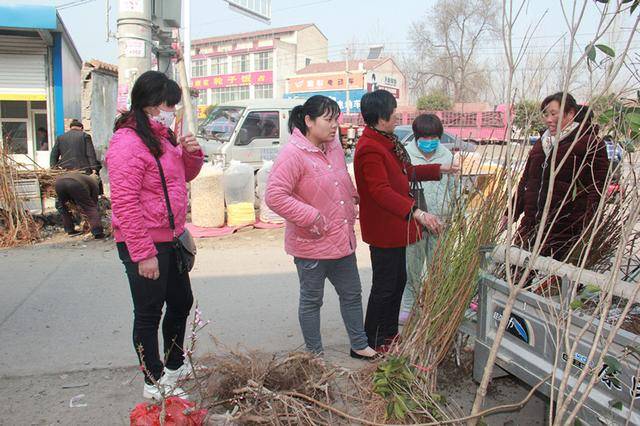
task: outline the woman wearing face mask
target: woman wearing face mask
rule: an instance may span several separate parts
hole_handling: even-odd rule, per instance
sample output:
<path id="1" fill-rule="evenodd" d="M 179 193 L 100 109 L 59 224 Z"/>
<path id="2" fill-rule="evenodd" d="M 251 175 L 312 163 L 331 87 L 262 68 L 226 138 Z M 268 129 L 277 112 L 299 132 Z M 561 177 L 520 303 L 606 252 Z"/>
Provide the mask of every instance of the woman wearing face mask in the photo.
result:
<path id="1" fill-rule="evenodd" d="M 194 136 L 190 134 L 176 139 L 170 128 L 175 118 L 175 105 L 181 100 L 181 91 L 178 85 L 160 72 L 147 71 L 138 78 L 131 91 L 131 108 L 116 120 L 114 133 L 106 155 L 106 162 L 111 186 L 112 224 L 120 258 L 125 266 L 134 306 L 133 344 L 145 371 L 144 397 L 158 399 L 162 396 L 184 393 L 176 384 L 179 377 L 187 373 L 184 363 L 183 346 L 186 323 L 193 301 L 188 271 L 180 274 L 172 240 L 183 232 L 187 208 L 187 183 L 197 176 L 203 163 L 203 154 Z M 164 174 L 176 230 L 171 229 L 160 171 Z M 162 324 L 164 347 L 164 359 L 159 356 L 158 330 L 165 303 L 166 310 Z"/>
<path id="2" fill-rule="evenodd" d="M 572 250 L 583 231 L 592 219 L 603 192 L 609 167 L 606 146 L 597 136 L 598 130 L 586 113 L 587 108 L 579 106 L 571 94 L 567 94 L 563 111 L 561 106 L 564 93 L 559 92 L 545 98 L 541 105 L 541 109 L 547 129 L 540 140 L 532 147 L 519 183 L 514 206 L 514 222 L 523 216 L 516 237 L 517 242 L 526 250 L 531 250 L 535 241 L 547 199 L 553 154 L 553 150 L 557 150 L 555 161 L 555 178 L 551 194 L 550 209 L 545 226 L 545 234 L 540 253 L 544 256 L 549 256 L 564 262 L 571 254 Z M 506 216 L 503 220 L 503 226 L 508 222 Z"/>
<path id="3" fill-rule="evenodd" d="M 415 119 L 412 125 L 414 136 L 414 142 L 409 143 L 406 147 L 412 165 L 447 164 L 453 164 L 453 153 L 440 143 L 444 131 L 442 123 L 435 114 L 422 114 Z M 399 320 L 400 325 L 405 323 L 413 306 L 417 294 L 422 285 L 426 271 L 432 260 L 438 238 L 438 234 L 431 232 L 423 232 L 422 238 L 414 243 L 409 245 L 406 250 L 407 266 L 407 283 L 403 294 Z M 444 225 L 450 213 L 452 199 L 455 188 L 455 177 L 446 174 L 440 181 L 430 181 L 422 182 L 422 190 L 429 213 L 433 215 Z"/>
<path id="4" fill-rule="evenodd" d="M 340 110 L 338 104 L 330 98 L 322 96 L 312 96 L 304 104 L 293 108 L 289 119 L 290 141 L 279 154 L 270 173 L 266 194 L 266 203 L 276 213 L 286 220 L 285 249 L 294 259 L 300 281 L 299 320 L 307 350 L 320 355 L 323 350 L 320 332 L 320 309 L 322 305 L 325 279 L 329 279 L 338 293 L 342 317 L 349 337 L 352 357 L 362 359 L 373 359 L 377 353 L 369 347 L 363 325 L 361 286 L 355 254 L 356 240 L 354 229 L 357 211 L 358 196 L 346 168 L 344 154 L 337 135 Z"/>

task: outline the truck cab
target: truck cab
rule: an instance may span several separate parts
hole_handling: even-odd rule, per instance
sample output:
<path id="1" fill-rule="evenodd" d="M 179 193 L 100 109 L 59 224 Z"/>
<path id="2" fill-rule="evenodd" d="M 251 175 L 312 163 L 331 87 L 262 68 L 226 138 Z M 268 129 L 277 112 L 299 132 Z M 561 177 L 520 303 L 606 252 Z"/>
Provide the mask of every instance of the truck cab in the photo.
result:
<path id="1" fill-rule="evenodd" d="M 199 126 L 197 138 L 206 156 L 211 161 L 226 167 L 232 159 L 252 165 L 256 169 L 260 168 L 264 160 L 274 160 L 282 146 L 289 140 L 288 121 L 290 112 L 295 106 L 304 102 L 298 99 L 261 99 L 251 100 L 233 101 L 221 104 L 214 108 Z"/>

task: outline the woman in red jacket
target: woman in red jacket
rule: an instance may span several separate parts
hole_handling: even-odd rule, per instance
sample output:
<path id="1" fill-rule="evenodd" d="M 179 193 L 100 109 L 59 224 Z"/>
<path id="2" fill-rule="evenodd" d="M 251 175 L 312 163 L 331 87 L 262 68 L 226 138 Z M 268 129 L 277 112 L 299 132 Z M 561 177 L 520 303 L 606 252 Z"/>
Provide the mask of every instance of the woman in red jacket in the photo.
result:
<path id="1" fill-rule="evenodd" d="M 436 164 L 412 166 L 407 152 L 393 132 L 397 121 L 395 111 L 397 104 L 394 96 L 386 90 L 378 90 L 364 95 L 361 100 L 361 112 L 367 126 L 358 142 L 354 158 L 354 169 L 357 187 L 360 198 L 360 221 L 363 240 L 370 245 L 373 279 L 365 320 L 365 326 L 370 346 L 384 352 L 386 347 L 398 335 L 398 318 L 402 296 L 407 279 L 406 268 L 406 247 L 420 239 L 423 225 L 430 232 L 439 233 L 443 226 L 437 217 L 417 208 L 410 192 L 410 178 L 420 181 L 441 179 L 441 173 L 456 173 L 460 168 L 456 165 L 442 165 Z"/>

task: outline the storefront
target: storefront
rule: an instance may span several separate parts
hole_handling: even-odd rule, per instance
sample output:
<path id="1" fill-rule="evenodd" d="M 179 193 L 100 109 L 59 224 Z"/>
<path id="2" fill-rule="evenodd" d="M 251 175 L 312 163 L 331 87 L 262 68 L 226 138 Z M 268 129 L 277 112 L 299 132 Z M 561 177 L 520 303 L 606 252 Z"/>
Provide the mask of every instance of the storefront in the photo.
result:
<path id="1" fill-rule="evenodd" d="M 47 6 L 1 5 L 0 10 L 0 84 L 0 134 L 4 150 L 10 153 L 15 160 L 28 166 L 49 167 L 49 155 L 56 136 L 63 133 L 65 120 L 80 118 L 80 100 L 81 86 L 80 81 L 81 59 L 54 7 Z"/>

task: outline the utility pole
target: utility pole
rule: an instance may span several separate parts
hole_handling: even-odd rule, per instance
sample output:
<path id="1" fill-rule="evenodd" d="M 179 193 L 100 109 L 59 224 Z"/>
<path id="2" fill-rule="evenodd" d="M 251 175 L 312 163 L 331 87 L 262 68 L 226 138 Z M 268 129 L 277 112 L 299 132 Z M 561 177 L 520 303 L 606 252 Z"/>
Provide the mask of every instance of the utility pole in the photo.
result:
<path id="1" fill-rule="evenodd" d="M 345 101 L 346 105 L 346 114 L 350 114 L 350 94 L 349 89 L 350 91 L 349 72 L 349 48 L 348 46 L 345 50 L 346 61 L 346 96 Z"/>
<path id="2" fill-rule="evenodd" d="M 182 13 L 184 21 L 184 33 L 182 38 L 184 43 L 184 51 L 183 49 L 185 66 L 188 80 L 192 77 L 191 58 L 191 35 L 190 20 L 191 4 L 191 0 L 183 0 L 183 13 Z"/>
<path id="3" fill-rule="evenodd" d="M 152 35 L 152 19 L 151 0 L 120 0 L 119 5 L 117 24 L 117 35 L 119 55 L 118 91 L 117 106 L 118 110 L 127 110 L 130 105 L 130 92 L 137 78 L 143 73 L 151 69 Z"/>

